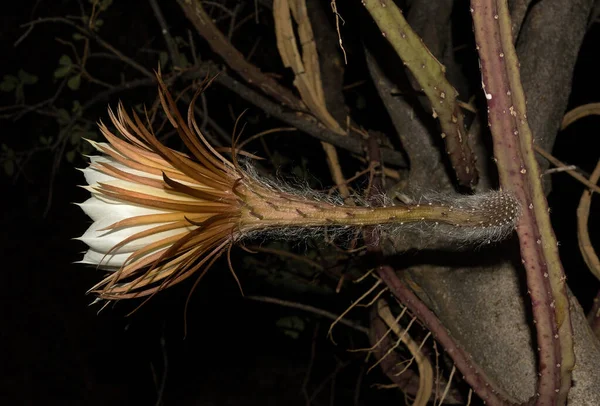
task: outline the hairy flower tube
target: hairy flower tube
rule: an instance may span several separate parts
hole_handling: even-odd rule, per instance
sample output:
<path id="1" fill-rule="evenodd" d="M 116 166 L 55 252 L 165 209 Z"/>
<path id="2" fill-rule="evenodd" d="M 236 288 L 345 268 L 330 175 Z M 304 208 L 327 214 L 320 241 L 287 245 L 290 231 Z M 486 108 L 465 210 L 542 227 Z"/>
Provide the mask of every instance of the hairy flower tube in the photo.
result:
<path id="1" fill-rule="evenodd" d="M 100 129 L 107 143 L 91 143 L 101 155 L 90 157 L 90 166 L 82 170 L 92 197 L 79 205 L 94 222 L 80 239 L 90 247 L 81 262 L 98 266 L 109 271 L 108 276 L 91 289 L 102 298 L 111 300 L 146 296 L 184 280 L 194 274 L 205 272 L 220 255 L 241 239 L 263 231 L 283 230 L 287 233 L 300 233 L 304 230 L 331 228 L 345 230 L 363 226 L 388 227 L 388 232 L 402 232 L 402 228 L 411 225 L 460 230 L 459 235 L 465 240 L 478 242 L 502 239 L 512 232 L 519 214 L 519 205 L 512 196 L 499 192 L 493 192 L 456 198 L 452 200 L 432 199 L 418 204 L 397 206 L 387 201 L 384 207 L 352 206 L 344 205 L 343 201 L 312 191 L 295 189 L 257 176 L 249 165 L 243 166 L 237 162 L 235 144 L 229 159 L 213 148 L 202 135 L 193 116 L 193 100 L 188 110 L 186 119 L 181 115 L 166 86 L 159 77 L 159 94 L 162 107 L 169 121 L 189 150 L 187 155 L 164 146 L 135 113 L 128 115 L 121 104 L 116 113 L 109 110 L 110 118 L 119 135 L 115 134 L 101 122 Z"/>

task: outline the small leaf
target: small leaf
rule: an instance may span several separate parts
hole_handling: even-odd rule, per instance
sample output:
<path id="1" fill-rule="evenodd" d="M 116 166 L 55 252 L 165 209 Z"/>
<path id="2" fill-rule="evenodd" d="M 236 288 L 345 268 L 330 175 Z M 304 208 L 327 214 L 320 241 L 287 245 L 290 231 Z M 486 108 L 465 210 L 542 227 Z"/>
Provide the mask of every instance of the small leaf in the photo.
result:
<path id="1" fill-rule="evenodd" d="M 77 100 L 76 99 L 73 103 L 73 106 L 71 110 L 74 115 L 79 116 L 82 114 L 82 107 L 79 101 Z"/>
<path id="2" fill-rule="evenodd" d="M 82 75 L 78 74 L 74 76 L 73 76 L 68 80 L 67 85 L 71 90 L 78 90 L 80 86 L 81 82 L 81 76 Z"/>
<path id="3" fill-rule="evenodd" d="M 16 163 L 12 160 L 6 160 L 5 162 L 4 160 L 3 166 L 5 174 L 10 177 L 11 176 L 14 174 L 15 164 Z"/>
<path id="4" fill-rule="evenodd" d="M 180 36 L 176 36 L 174 37 L 175 43 L 176 43 L 178 47 L 187 47 L 190 45 Z"/>
<path id="5" fill-rule="evenodd" d="M 12 75 L 4 75 L 3 80 L 4 81 L 15 84 L 15 85 L 19 83 L 19 79 L 16 76 Z"/>
<path id="6" fill-rule="evenodd" d="M 72 36 L 74 40 L 82 40 L 86 38 L 84 35 L 78 33 L 74 33 L 73 36 Z"/>
<path id="7" fill-rule="evenodd" d="M 185 55 L 186 54 L 180 54 L 179 57 L 179 67 L 181 68 L 185 68 L 190 66 L 190 63 Z"/>
<path id="8" fill-rule="evenodd" d="M 14 150 L 9 147 L 5 144 L 2 144 L 2 150 L 5 152 L 6 156 L 8 159 L 13 158 L 15 157 L 15 153 Z"/>
<path id="9" fill-rule="evenodd" d="M 64 126 L 66 125 L 70 122 L 71 118 L 69 112 L 65 109 L 59 109 L 57 112 L 57 121 L 60 126 Z"/>
<path id="10" fill-rule="evenodd" d="M 61 66 L 54 71 L 54 77 L 58 79 L 58 78 L 62 78 L 68 75 L 71 70 L 72 67 L 70 66 Z"/>
<path id="11" fill-rule="evenodd" d="M 169 57 L 167 52 L 162 51 L 160 52 L 159 53 L 159 62 L 161 67 L 164 68 L 166 65 L 168 61 Z"/>
<path id="12" fill-rule="evenodd" d="M 3 82 L 0 82 L 0 91 L 5 92 L 11 92 L 15 89 L 16 85 L 14 83 L 5 81 L 1 81 Z"/>
<path id="13" fill-rule="evenodd" d="M 19 82 L 18 78 L 12 75 L 4 75 L 2 82 L 0 82 L 0 91 L 7 92 L 11 92 L 15 89 Z"/>
<path id="14" fill-rule="evenodd" d="M 284 334 L 294 339 L 298 338 L 301 332 L 305 331 L 305 324 L 304 320 L 299 317 L 295 316 L 286 316 L 288 317 L 283 317 L 276 321 L 276 326 L 283 330 Z"/>
<path id="15" fill-rule="evenodd" d="M 21 68 L 18 72 L 18 76 L 20 80 L 23 84 L 34 84 L 38 81 L 38 77 L 25 71 Z"/>
<path id="16" fill-rule="evenodd" d="M 113 1 L 114 0 L 102 0 L 99 5 L 100 10 L 104 11 L 109 8 L 108 7 L 112 5 Z"/>
<path id="17" fill-rule="evenodd" d="M 68 55 L 64 54 L 59 58 L 59 65 L 66 66 L 71 66 L 72 64 L 72 60 Z"/>
<path id="18" fill-rule="evenodd" d="M 76 152 L 75 150 L 69 150 L 65 155 L 65 159 L 66 157 L 67 162 L 71 163 L 74 161 Z"/>
<path id="19" fill-rule="evenodd" d="M 49 145 L 50 143 L 50 138 L 49 138 L 45 136 L 41 136 L 40 135 L 39 140 L 42 145 Z"/>

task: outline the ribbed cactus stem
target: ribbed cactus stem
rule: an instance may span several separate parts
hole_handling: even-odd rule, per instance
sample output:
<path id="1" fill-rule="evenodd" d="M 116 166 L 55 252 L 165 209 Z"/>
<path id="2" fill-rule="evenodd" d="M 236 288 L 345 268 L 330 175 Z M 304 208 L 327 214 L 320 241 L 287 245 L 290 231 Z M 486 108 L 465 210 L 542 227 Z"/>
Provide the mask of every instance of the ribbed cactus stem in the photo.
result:
<path id="1" fill-rule="evenodd" d="M 325 196 L 320 196 L 313 193 L 303 197 L 300 189 L 296 192 L 278 190 L 274 187 L 267 187 L 261 180 L 255 179 L 236 189 L 241 204 L 240 228 L 242 235 L 248 231 L 279 227 L 284 228 L 290 227 L 305 228 L 334 226 L 349 227 L 376 226 L 396 226 L 422 224 L 449 226 L 455 229 L 457 234 L 463 233 L 468 236 L 463 240 L 498 240 L 511 233 L 520 214 L 519 202 L 509 194 L 498 192 L 491 192 L 468 196 L 459 196 L 433 199 L 421 198 L 420 203 L 395 205 L 388 198 L 382 207 L 372 207 L 365 205 L 346 205 L 341 202 L 333 202 Z"/>
<path id="2" fill-rule="evenodd" d="M 428 98 L 433 116 L 439 119 L 441 134 L 446 146 L 446 150 L 458 181 L 462 186 L 473 187 L 478 183 L 478 175 L 475 165 L 475 157 L 469 145 L 464 125 L 463 115 L 457 99 L 458 93 L 445 77 L 445 68 L 428 49 L 421 38 L 414 32 L 393 0 L 362 0 L 363 4 L 374 19 L 383 36 L 387 39 L 402 61 L 404 65 L 412 74 L 424 93 Z"/>
<path id="3" fill-rule="evenodd" d="M 571 371 L 575 364 L 572 331 L 564 274 L 558 254 L 557 244 L 548 215 L 548 207 L 540 180 L 540 172 L 533 149 L 533 137 L 527 122 L 525 96 L 520 80 L 519 65 L 513 43 L 509 11 L 506 0 L 472 0 L 471 4 L 476 42 L 481 62 L 482 83 L 488 107 L 488 119 L 493 139 L 494 153 L 503 190 L 510 191 L 519 199 L 524 210 L 517 228 L 520 241 L 522 261 L 527 274 L 527 283 L 532 302 L 532 309 L 537 331 L 537 343 L 539 354 L 539 376 L 536 405 L 559 405 L 566 404 L 568 392 L 571 385 Z"/>

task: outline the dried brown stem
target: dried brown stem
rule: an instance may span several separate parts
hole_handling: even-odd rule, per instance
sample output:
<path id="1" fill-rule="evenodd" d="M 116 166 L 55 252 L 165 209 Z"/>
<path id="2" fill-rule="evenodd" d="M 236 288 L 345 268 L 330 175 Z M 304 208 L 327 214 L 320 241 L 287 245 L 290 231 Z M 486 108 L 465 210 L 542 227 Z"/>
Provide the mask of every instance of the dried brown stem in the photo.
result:
<path id="1" fill-rule="evenodd" d="M 234 47 L 223 33 L 218 28 L 203 8 L 200 0 L 178 0 L 178 3 L 184 12 L 186 16 L 192 23 L 198 32 L 209 44 L 215 53 L 216 53 L 224 59 L 230 68 L 240 75 L 249 83 L 260 88 L 264 92 L 285 105 L 298 110 L 305 110 L 303 103 L 288 89 L 281 85 L 272 78 L 261 72 L 259 68 L 248 62 L 240 52 Z"/>
<path id="2" fill-rule="evenodd" d="M 592 194 L 592 190 L 587 190 L 583 192 L 577 211 L 577 217 L 578 239 L 579 247 L 583 257 L 591 272 L 600 280 L 600 261 L 593 247 L 589 234 L 588 227 L 588 223 L 590 211 Z M 600 178 L 600 161 L 599 161 L 589 180 L 592 184 L 597 183 Z"/>

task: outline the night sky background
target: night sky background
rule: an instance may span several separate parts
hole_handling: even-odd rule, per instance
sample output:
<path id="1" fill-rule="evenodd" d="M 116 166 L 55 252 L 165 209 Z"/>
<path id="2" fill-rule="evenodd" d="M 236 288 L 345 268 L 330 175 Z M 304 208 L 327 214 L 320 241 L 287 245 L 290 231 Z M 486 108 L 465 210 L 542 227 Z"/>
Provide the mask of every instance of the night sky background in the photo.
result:
<path id="1" fill-rule="evenodd" d="M 225 264 L 219 261 L 193 293 L 187 313 L 187 333 L 184 337 L 184 307 L 192 284 L 188 282 L 162 293 L 131 315 L 139 302 L 120 303 L 97 314 L 100 306 L 89 306 L 94 297 L 84 294 L 103 274 L 92 267 L 75 264 L 86 246 L 72 238 L 82 235 L 90 221 L 73 202 L 83 202 L 89 194 L 76 186 L 83 183 L 83 176 L 73 168 L 86 165 L 80 156 L 72 163 L 63 160 L 52 174 L 53 154 L 42 151 L 34 155 L 16 178 L 0 173 L 0 324 L 0 403 L 8 405 L 71 404 L 99 405 L 156 404 L 160 397 L 163 405 L 305 405 L 302 388 L 312 351 L 316 354 L 308 388 L 315 393 L 315 404 L 354 404 L 357 382 L 364 382 L 357 404 L 400 404 L 402 396 L 393 391 L 370 388 L 373 383 L 389 383 L 378 370 L 365 374 L 367 366 L 359 355 L 348 354 L 347 348 L 368 345 L 364 337 L 343 327 L 336 328 L 337 347 L 325 338 L 329 323 L 296 310 L 243 299 Z M 56 82 L 52 77 L 59 56 L 68 50 L 53 38 L 71 36 L 70 28 L 53 23 L 37 27 L 17 48 L 12 45 L 25 31 L 20 25 L 40 16 L 78 14 L 77 2 L 13 1 L 13 11 L 3 10 L 0 19 L 0 78 L 22 69 L 39 77 L 39 83 L 26 88 L 26 100 L 31 105 L 54 94 Z M 552 175 L 553 191 L 550 197 L 552 215 L 570 285 L 587 310 L 600 285 L 586 268 L 577 246 L 575 212 L 583 187 L 565 173 Z M 156 66 L 156 56 L 137 52 L 141 45 L 163 47 L 159 30 L 147 3 L 126 2 L 109 8 L 101 34 L 150 69 Z M 575 123 L 559 135 L 553 155 L 590 173 L 600 156 L 598 146 L 600 119 L 592 116 Z M 600 101 L 598 43 L 600 39 L 600 23 L 590 29 L 575 72 L 570 107 Z M 31 113 L 16 121 L 4 116 L 0 121 L 0 142 L 20 151 L 33 148 L 40 135 L 53 135 L 59 130 L 54 120 Z M 303 138 L 286 150 L 294 161 L 319 148 L 316 141 Z M 282 317 L 297 316 L 307 323 L 295 339 L 276 324 Z M 173 27 L 189 27 L 187 20 L 175 6 L 163 11 Z M 139 103 L 154 101 L 155 89 L 151 87 L 124 94 Z M 593 242 L 599 247 L 598 224 L 598 199 L 593 203 L 590 228 Z M 105 106 L 118 100 L 117 95 L 87 112 L 106 119 Z M 76 97 L 83 102 L 99 89 L 83 84 Z M 0 93 L 0 107 L 15 103 L 11 93 Z M 280 295 L 268 286 L 254 286 L 254 293 Z M 366 75 L 360 67 L 349 72 L 348 82 Z M 326 307 L 342 311 L 349 302 L 343 301 Z M 326 167 L 315 165 L 310 171 L 318 178 Z M 267 36 L 256 54 L 259 61 L 265 44 L 273 39 Z M 55 102 L 61 104 L 74 95 L 67 92 Z M 226 113 L 217 111 L 213 118 L 230 120 Z M 318 306 L 323 297 L 302 300 Z M 212 101 L 219 99 L 219 89 L 209 92 Z M 115 66 L 98 67 L 99 75 Z M 241 259 L 242 250 L 233 253 Z"/>

